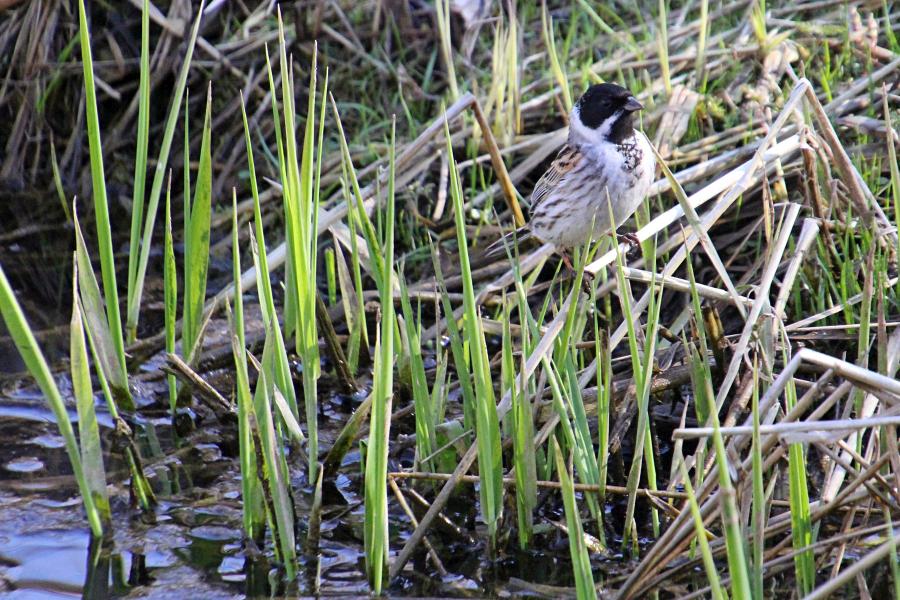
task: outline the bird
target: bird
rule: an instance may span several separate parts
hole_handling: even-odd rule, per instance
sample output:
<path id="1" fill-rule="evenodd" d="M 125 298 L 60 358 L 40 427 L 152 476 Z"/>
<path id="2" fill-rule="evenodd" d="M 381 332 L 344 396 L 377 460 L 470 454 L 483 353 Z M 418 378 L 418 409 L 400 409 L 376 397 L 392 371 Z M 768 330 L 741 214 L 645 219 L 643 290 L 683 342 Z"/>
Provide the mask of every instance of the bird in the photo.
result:
<path id="1" fill-rule="evenodd" d="M 568 139 L 544 174 L 539 179 L 530 197 L 530 220 L 525 226 L 510 234 L 521 240 L 533 237 L 543 243 L 552 244 L 569 266 L 567 251 L 611 233 L 634 213 L 647 195 L 655 174 L 655 157 L 647 137 L 634 129 L 634 115 L 644 107 L 628 89 L 613 83 L 602 83 L 589 86 L 570 111 Z M 636 239 L 632 236 L 624 236 L 634 244 Z M 497 243 L 501 248 L 506 243 L 502 238 Z"/>

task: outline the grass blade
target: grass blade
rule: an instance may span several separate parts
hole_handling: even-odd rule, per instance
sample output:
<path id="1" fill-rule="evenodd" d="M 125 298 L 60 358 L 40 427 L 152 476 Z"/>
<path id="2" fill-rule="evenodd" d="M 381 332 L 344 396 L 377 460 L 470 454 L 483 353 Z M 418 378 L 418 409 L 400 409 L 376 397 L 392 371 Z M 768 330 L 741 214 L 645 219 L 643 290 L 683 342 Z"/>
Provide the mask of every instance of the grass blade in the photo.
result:
<path id="1" fill-rule="evenodd" d="M 116 394 L 126 399 L 126 407 L 132 403 L 127 383 L 127 375 L 121 319 L 110 222 L 96 92 L 94 81 L 92 56 L 84 0 L 79 0 L 78 6 L 79 16 L 79 29 L 85 89 L 86 117 L 89 147 L 94 205 L 107 319 L 116 361 L 115 372 L 108 372 L 110 381 L 114 387 Z"/>
<path id="2" fill-rule="evenodd" d="M 166 194 L 165 217 L 164 262 L 164 312 L 165 348 L 167 353 L 175 353 L 176 347 L 176 334 L 178 281 L 174 249 L 171 213 L 171 171 L 170 173 Z M 174 418 L 177 398 L 177 387 L 175 375 L 169 374 L 167 378 L 169 394 L 170 410 Z"/>
<path id="3" fill-rule="evenodd" d="M 318 427 L 317 384 L 320 373 L 316 311 L 317 220 L 318 208 L 314 169 L 317 61 L 315 49 L 310 67 L 309 96 L 301 155 L 298 150 L 294 133 L 297 129 L 291 73 L 287 56 L 283 25 L 279 13 L 279 37 L 286 150 L 282 179 L 290 261 L 287 282 L 296 301 L 296 322 L 286 325 L 296 331 L 295 345 L 303 363 L 303 384 L 308 443 L 308 478 L 311 483 L 317 480 L 318 458 Z"/>
<path id="4" fill-rule="evenodd" d="M 130 339 L 136 332 L 141 301 L 150 254 L 154 226 L 172 142 L 183 97 L 187 105 L 186 88 L 192 57 L 197 41 L 206 0 L 201 0 L 195 21 L 191 31 L 184 60 L 182 64 L 176 84 L 171 94 L 172 100 L 166 121 L 147 206 L 146 218 L 144 222 L 139 256 L 136 266 L 131 265 L 135 256 L 134 247 L 129 258 L 129 273 L 127 307 L 127 324 Z M 190 193 L 190 166 L 186 163 L 184 174 L 185 182 L 184 191 L 185 205 L 189 205 Z M 190 145 L 188 140 L 185 145 L 186 156 Z M 185 122 L 187 125 L 188 111 L 185 111 Z M 185 136 L 187 141 L 188 129 L 185 125 Z M 183 352 L 189 352 L 186 347 Z"/>
<path id="5" fill-rule="evenodd" d="M 381 594 L 387 570 L 389 549 L 387 499 L 387 475 L 391 409 L 393 396 L 394 340 L 396 324 L 393 302 L 392 268 L 386 268 L 379 290 L 381 305 L 381 321 L 376 343 L 369 442 L 365 463 L 365 519 L 364 540 L 366 568 L 371 589 L 376 596 Z M 392 128 L 384 246 L 386 252 L 385 265 L 392 265 L 394 254 L 394 231 L 395 119 Z"/>
<path id="6" fill-rule="evenodd" d="M 292 413 L 295 418 L 299 415 L 296 394 L 294 388 L 285 344 L 275 308 L 273 292 L 269 274 L 268 259 L 263 226 L 255 165 L 249 125 L 242 96 L 241 105 L 249 172 L 251 192 L 254 203 L 254 228 L 250 232 L 252 254 L 257 277 L 257 287 L 260 307 L 265 327 L 274 329 L 277 359 L 275 373 L 276 379 L 275 384 L 285 398 Z"/>
<path id="7" fill-rule="evenodd" d="M 141 49 L 138 92 L 139 106 L 137 121 L 137 138 L 135 162 L 131 225 L 128 266 L 128 288 L 126 333 L 130 343 L 136 340 L 137 320 L 131 320 L 133 298 L 131 292 L 134 288 L 139 258 L 140 231 L 144 218 L 145 189 L 149 143 L 150 68 L 149 60 L 149 0 L 143 0 L 141 23 Z"/>
<path id="8" fill-rule="evenodd" d="M 0 311 L 10 335 L 26 366 L 47 399 L 65 444 L 66 449 L 82 498 L 93 538 L 100 538 L 103 534 L 103 529 L 101 513 L 94 501 L 92 493 L 83 469 L 79 447 L 63 399 L 47 364 L 2 267 L 0 267 Z"/>
<path id="9" fill-rule="evenodd" d="M 119 363 L 114 339 L 103 304 L 98 283 L 96 279 L 78 217 L 77 210 L 73 202 L 73 218 L 76 242 L 75 259 L 79 266 L 75 272 L 79 277 L 79 294 L 88 328 L 96 344 L 100 367 L 119 401 L 128 410 L 134 410 L 134 406 L 129 396 L 125 395 L 121 390 L 127 390 L 128 383 Z"/>
<path id="10" fill-rule="evenodd" d="M 182 351 L 187 356 L 196 355 L 195 348 L 199 341 L 206 292 L 210 241 L 212 178 L 211 151 L 211 83 L 208 90 L 196 186 L 190 208 L 190 219 L 185 231 L 186 244 L 184 300 L 182 338 Z"/>
<path id="11" fill-rule="evenodd" d="M 707 540 L 707 536 L 700 510 L 684 461 L 679 463 L 681 470 L 682 478 L 687 496 L 690 510 L 694 523 L 697 539 L 700 547 L 704 568 L 711 591 L 711 595 L 714 600 L 724 600 L 726 596 L 722 587 L 711 551 Z"/>
<path id="12" fill-rule="evenodd" d="M 566 111 L 570 111 L 574 104 L 568 79 L 559 58 L 555 43 L 555 38 L 553 30 L 553 20 L 544 1 L 541 8 L 541 15 L 542 31 L 544 42 L 550 62 L 550 69 L 557 83 L 562 91 L 563 101 Z"/>
<path id="13" fill-rule="evenodd" d="M 87 349 L 85 342 L 85 334 L 78 293 L 78 260 L 73 260 L 73 306 L 70 324 L 70 370 L 72 378 L 72 386 L 77 405 L 80 448 L 84 478 L 104 528 L 109 528 L 111 516 L 99 429 L 95 408 Z"/>
<path id="14" fill-rule="evenodd" d="M 274 336 L 271 327 L 267 332 L 261 367 L 254 396 L 254 407 L 255 419 L 258 425 L 258 438 L 254 438 L 254 443 L 259 445 L 262 451 L 262 482 L 264 494 L 270 498 L 270 517 L 277 556 L 285 565 L 287 577 L 292 580 L 297 573 L 294 510 L 288 485 L 288 473 L 284 455 L 279 443 L 271 408 L 275 391 L 273 383 L 274 377 Z"/>
<path id="15" fill-rule="evenodd" d="M 523 378 L 520 386 L 516 384 L 509 320 L 507 316 L 504 323 L 503 348 L 503 363 L 508 375 L 508 388 L 511 394 L 512 407 L 510 412 L 513 440 L 513 454 L 516 482 L 516 503 L 519 545 L 524 549 L 529 546 L 533 532 L 533 512 L 537 503 L 537 479 L 534 438 L 534 426 L 532 408 L 528 393 L 527 378 Z M 527 348 L 527 330 L 523 328 L 523 351 L 520 357 L 520 372 L 524 373 L 525 348 Z M 524 322 L 524 317 L 521 313 L 522 308 L 520 302 L 520 323 Z"/>
<path id="16" fill-rule="evenodd" d="M 596 599 L 597 595 L 592 575 L 590 557 L 588 552 L 575 498 L 574 485 L 558 442 L 553 436 L 553 444 L 556 468 L 559 475 L 568 531 L 569 545 L 576 587 L 576 597 L 580 600 Z"/>
<path id="17" fill-rule="evenodd" d="M 241 294 L 236 293 L 234 318 L 227 303 L 226 308 L 232 327 L 231 337 L 233 356 L 235 363 L 235 379 L 238 420 L 238 438 L 241 473 L 241 481 L 244 531 L 248 538 L 261 542 L 265 529 L 265 513 L 262 495 L 259 484 L 256 460 L 256 450 L 252 433 L 252 417 L 254 409 L 253 399 L 250 392 L 246 353 L 243 312 L 243 300 Z M 232 240 L 233 277 L 238 290 L 241 273 L 239 245 L 238 247 L 236 198 L 233 194 L 233 223 Z"/>
<path id="18" fill-rule="evenodd" d="M 401 278 L 400 283 L 403 320 L 401 328 L 408 353 L 413 396 L 415 411 L 417 459 L 421 462 L 423 458 L 430 457 L 437 446 L 435 430 L 435 421 L 431 399 L 431 394 L 428 388 L 424 364 L 422 355 L 418 321 L 414 317 L 405 280 Z M 429 459 L 420 466 L 429 472 L 434 470 Z"/>
<path id="19" fill-rule="evenodd" d="M 469 348 L 469 357 L 474 384 L 476 436 L 480 479 L 481 516 L 488 528 L 492 546 L 496 541 L 497 526 L 503 509 L 502 460 L 500 433 L 489 362 L 483 328 L 475 299 L 471 267 L 469 261 L 465 225 L 465 212 L 462 189 L 452 147 L 448 124 L 445 120 L 446 151 L 449 159 L 450 187 L 454 210 L 456 234 L 463 287 L 464 329 Z"/>

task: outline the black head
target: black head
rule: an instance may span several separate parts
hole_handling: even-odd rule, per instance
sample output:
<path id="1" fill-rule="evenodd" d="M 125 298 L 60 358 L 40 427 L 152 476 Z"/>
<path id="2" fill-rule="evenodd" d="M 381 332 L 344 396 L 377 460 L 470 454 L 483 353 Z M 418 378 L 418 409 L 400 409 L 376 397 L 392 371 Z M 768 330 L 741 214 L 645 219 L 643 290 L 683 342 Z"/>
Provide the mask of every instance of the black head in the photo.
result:
<path id="1" fill-rule="evenodd" d="M 591 85 L 576 103 L 582 125 L 595 130 L 607 123 L 610 118 L 618 114 L 615 121 L 607 125 L 609 131 L 606 138 L 615 143 L 620 143 L 633 133 L 633 113 L 644 108 L 626 88 L 610 83 Z"/>

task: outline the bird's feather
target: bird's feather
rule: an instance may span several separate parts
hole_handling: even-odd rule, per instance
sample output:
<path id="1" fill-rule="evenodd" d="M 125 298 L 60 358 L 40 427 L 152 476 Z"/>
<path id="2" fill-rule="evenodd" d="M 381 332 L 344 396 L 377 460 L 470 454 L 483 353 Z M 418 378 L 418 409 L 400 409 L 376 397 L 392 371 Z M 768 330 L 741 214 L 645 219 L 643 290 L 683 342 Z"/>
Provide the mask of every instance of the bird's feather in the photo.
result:
<path id="1" fill-rule="evenodd" d="M 531 238 L 533 234 L 527 225 L 526 225 L 515 230 L 508 232 L 487 247 L 485 251 L 485 256 L 491 258 L 499 256 L 504 253 L 509 249 L 510 253 L 513 253 L 513 246 Z"/>
<path id="2" fill-rule="evenodd" d="M 530 207 L 533 214 L 540 203 L 544 200 L 559 186 L 567 174 L 573 171 L 580 163 L 584 156 L 577 146 L 565 144 L 547 170 L 538 181 L 532 193 Z"/>

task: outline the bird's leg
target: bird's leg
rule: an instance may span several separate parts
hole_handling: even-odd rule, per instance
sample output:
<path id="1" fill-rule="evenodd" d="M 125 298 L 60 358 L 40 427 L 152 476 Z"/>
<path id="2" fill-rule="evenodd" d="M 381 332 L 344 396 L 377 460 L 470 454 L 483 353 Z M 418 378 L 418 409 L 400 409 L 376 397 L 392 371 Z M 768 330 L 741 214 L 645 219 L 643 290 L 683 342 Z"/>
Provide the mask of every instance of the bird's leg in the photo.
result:
<path id="1" fill-rule="evenodd" d="M 577 272 L 572 263 L 571 259 L 566 250 L 559 250 L 562 261 L 570 275 L 573 279 L 577 277 Z M 582 289 L 589 297 L 591 294 L 591 284 L 593 280 L 593 274 L 585 269 L 582 276 Z"/>
<path id="2" fill-rule="evenodd" d="M 565 250 L 560 250 L 559 252 L 563 263 L 569 272 L 574 276 L 575 272 L 576 272 L 567 251 Z"/>
<path id="3" fill-rule="evenodd" d="M 618 234 L 615 232 L 611 232 L 610 234 L 618 245 L 623 243 L 628 244 L 629 248 L 626 251 L 626 255 L 631 255 L 636 250 L 640 248 L 640 241 L 636 234 L 632 232 L 622 234 Z"/>
<path id="4" fill-rule="evenodd" d="M 640 241 L 636 233 L 631 232 L 627 233 L 621 234 L 616 234 L 616 239 L 618 243 L 627 243 L 633 248 L 640 246 Z"/>
<path id="5" fill-rule="evenodd" d="M 641 244 L 641 240 L 638 237 L 636 233 L 617 233 L 613 231 L 608 234 L 614 238 L 618 244 L 627 244 L 633 248 L 639 248 Z"/>

